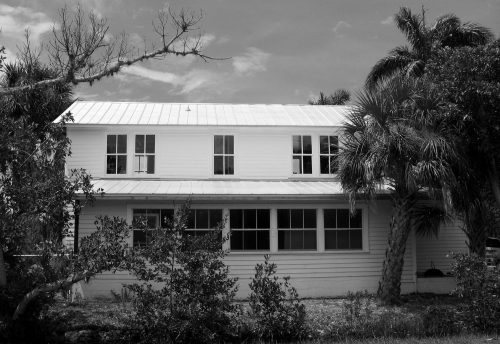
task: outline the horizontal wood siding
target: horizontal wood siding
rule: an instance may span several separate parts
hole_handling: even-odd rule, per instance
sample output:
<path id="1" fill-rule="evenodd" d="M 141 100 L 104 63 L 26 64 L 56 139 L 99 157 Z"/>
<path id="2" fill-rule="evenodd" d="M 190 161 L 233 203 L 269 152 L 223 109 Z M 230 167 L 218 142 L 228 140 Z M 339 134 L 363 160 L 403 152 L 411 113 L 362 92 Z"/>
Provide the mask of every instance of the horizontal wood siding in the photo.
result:
<path id="1" fill-rule="evenodd" d="M 390 206 L 389 202 L 379 202 L 376 207 L 369 207 L 368 216 L 368 225 L 369 249 L 365 252 L 282 252 L 270 253 L 272 261 L 278 265 L 278 275 L 291 277 L 291 282 L 297 289 L 301 296 L 306 297 L 336 296 L 345 294 L 349 291 L 364 290 L 376 292 L 384 258 L 387 238 L 387 231 L 389 222 Z M 226 258 L 226 262 L 230 268 L 232 276 L 238 277 L 240 286 L 238 294 L 238 298 L 246 298 L 249 292 L 248 285 L 255 272 L 254 268 L 256 263 L 263 262 L 265 252 L 257 253 L 244 252 L 246 253 L 230 253 Z M 99 200 L 93 208 L 85 208 L 80 217 L 80 233 L 88 234 L 95 230 L 94 221 L 96 215 L 106 213 L 110 215 L 127 217 L 127 209 L 137 205 L 137 201 L 132 205 L 126 202 Z M 83 287 L 87 297 L 104 296 L 110 297 L 110 289 L 119 291 L 123 283 L 132 283 L 135 279 L 127 272 L 119 272 L 115 274 L 109 273 L 102 274 Z M 413 259 L 413 242 L 410 236 L 405 256 L 405 265 L 402 278 L 402 288 L 404 292 L 415 292 L 415 279 Z M 148 203 L 143 202 L 141 206 L 147 207 Z"/>
<path id="2" fill-rule="evenodd" d="M 425 272 L 426 270 L 431 268 L 431 264 L 434 264 L 436 268 L 446 273 L 451 271 L 452 259 L 450 253 L 453 252 L 467 252 L 467 237 L 461 229 L 461 224 L 458 220 L 453 223 L 447 225 L 441 226 L 437 237 L 417 237 L 417 272 Z"/>
<path id="3" fill-rule="evenodd" d="M 96 177 L 101 177 L 104 173 L 105 163 L 105 159 L 104 155 L 106 147 L 106 139 L 104 129 L 98 130 L 96 129 L 90 130 L 82 128 L 72 128 L 74 127 L 68 129 L 67 134 L 71 141 L 71 148 L 72 154 L 67 159 L 67 170 L 84 168 L 87 172 Z"/>

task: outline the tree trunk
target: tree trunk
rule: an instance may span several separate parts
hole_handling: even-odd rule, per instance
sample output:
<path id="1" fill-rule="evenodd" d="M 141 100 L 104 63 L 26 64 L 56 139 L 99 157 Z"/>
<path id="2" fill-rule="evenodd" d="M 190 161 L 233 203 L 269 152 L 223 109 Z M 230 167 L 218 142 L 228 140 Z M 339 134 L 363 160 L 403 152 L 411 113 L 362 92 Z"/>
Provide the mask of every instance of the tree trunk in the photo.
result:
<path id="1" fill-rule="evenodd" d="M 489 175 L 489 180 L 491 187 L 491 189 L 497 204 L 497 206 L 500 210 L 500 191 L 499 178 L 497 170 L 496 162 L 494 158 L 492 158 L 491 163 L 491 169 Z"/>
<path id="2" fill-rule="evenodd" d="M 0 246 L 0 288 L 8 286 L 7 285 L 6 267 L 5 265 L 3 249 Z"/>
<path id="3" fill-rule="evenodd" d="M 396 196 L 393 200 L 393 212 L 390 224 L 390 228 L 388 236 L 388 243 L 384 260 L 381 279 L 379 283 L 378 295 L 383 303 L 388 304 L 397 304 L 400 302 L 401 282 L 402 273 L 404 262 L 404 256 L 408 237 L 411 230 L 411 211 L 415 203 L 415 196 L 412 194 L 407 196 L 401 197 Z"/>

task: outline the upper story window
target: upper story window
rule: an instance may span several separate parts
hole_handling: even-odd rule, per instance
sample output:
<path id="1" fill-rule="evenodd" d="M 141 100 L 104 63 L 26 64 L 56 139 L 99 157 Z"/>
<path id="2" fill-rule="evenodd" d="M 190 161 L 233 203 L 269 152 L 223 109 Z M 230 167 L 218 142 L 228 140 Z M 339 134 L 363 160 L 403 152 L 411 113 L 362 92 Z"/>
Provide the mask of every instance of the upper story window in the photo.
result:
<path id="1" fill-rule="evenodd" d="M 155 174 L 155 135 L 135 135 L 135 144 L 134 167 L 134 172 L 139 173 Z"/>
<path id="2" fill-rule="evenodd" d="M 133 247 L 148 245 L 151 239 L 150 231 L 159 228 L 165 228 L 168 226 L 168 222 L 172 220 L 174 216 L 174 209 L 133 209 L 133 227 L 135 228 L 140 227 L 138 228 L 146 227 L 142 229 L 133 229 Z"/>
<path id="3" fill-rule="evenodd" d="M 320 136 L 320 174 L 333 174 L 337 173 L 338 169 L 338 136 Z"/>
<path id="4" fill-rule="evenodd" d="M 230 221 L 231 235 L 230 242 L 231 250 L 269 250 L 270 244 L 270 209 L 230 209 Z"/>
<path id="5" fill-rule="evenodd" d="M 293 174 L 312 174 L 312 143 L 311 136 L 293 135 L 293 154 L 292 158 Z"/>
<path id="6" fill-rule="evenodd" d="M 188 219 L 187 228 L 187 233 L 192 235 L 197 236 L 203 235 L 216 228 L 222 220 L 222 209 L 191 209 Z"/>
<path id="7" fill-rule="evenodd" d="M 363 217 L 362 209 L 356 209 L 354 214 L 350 213 L 349 209 L 324 209 L 325 246 L 326 250 L 346 249 L 349 250 L 361 250 L 363 247 L 362 229 Z"/>
<path id="8" fill-rule="evenodd" d="M 234 175 L 234 136 L 230 135 L 214 135 L 214 175 Z"/>
<path id="9" fill-rule="evenodd" d="M 106 174 L 126 174 L 127 154 L 127 135 L 107 135 L 106 165 Z"/>
<path id="10" fill-rule="evenodd" d="M 277 209 L 277 216 L 278 238 L 278 250 L 316 250 L 316 209 Z"/>

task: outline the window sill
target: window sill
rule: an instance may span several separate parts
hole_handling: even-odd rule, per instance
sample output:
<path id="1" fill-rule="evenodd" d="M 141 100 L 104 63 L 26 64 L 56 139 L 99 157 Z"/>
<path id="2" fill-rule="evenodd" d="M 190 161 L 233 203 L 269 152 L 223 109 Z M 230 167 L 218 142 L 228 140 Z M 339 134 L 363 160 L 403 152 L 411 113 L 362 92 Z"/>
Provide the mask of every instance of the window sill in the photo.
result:
<path id="1" fill-rule="evenodd" d="M 358 254 L 367 255 L 371 253 L 368 251 L 361 251 L 357 250 L 357 251 L 350 250 L 340 251 L 336 250 L 334 251 L 330 250 L 321 252 L 313 250 L 281 250 L 276 252 L 266 251 L 229 251 L 228 256 L 236 256 L 238 255 L 247 256 L 268 254 L 271 255 L 289 255 L 293 254 L 304 255 L 332 256 L 343 255 L 349 255 Z"/>

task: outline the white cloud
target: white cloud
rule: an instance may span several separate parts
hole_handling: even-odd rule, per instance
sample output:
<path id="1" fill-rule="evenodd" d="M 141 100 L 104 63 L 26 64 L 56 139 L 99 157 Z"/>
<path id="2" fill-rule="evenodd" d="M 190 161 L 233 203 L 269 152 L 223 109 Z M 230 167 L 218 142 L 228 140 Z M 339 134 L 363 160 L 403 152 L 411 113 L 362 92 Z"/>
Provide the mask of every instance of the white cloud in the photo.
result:
<path id="1" fill-rule="evenodd" d="M 179 76 L 173 73 L 159 71 L 150 69 L 141 66 L 135 65 L 123 68 L 123 72 L 129 74 L 159 82 L 171 84 L 171 85 L 175 86 L 179 85 L 181 81 Z"/>
<path id="2" fill-rule="evenodd" d="M 392 15 L 388 17 L 380 22 L 383 25 L 390 25 L 394 23 L 394 18 Z"/>
<path id="3" fill-rule="evenodd" d="M 5 48 L 4 55 L 5 59 L 3 60 L 3 64 L 10 63 L 14 63 L 17 61 L 16 54 L 14 53 L 6 47 Z"/>
<path id="4" fill-rule="evenodd" d="M 29 29 L 31 38 L 35 43 L 39 41 L 41 35 L 51 30 L 54 25 L 53 21 L 44 13 L 34 11 L 30 8 L 19 6 L 15 7 L 3 4 L 0 4 L 0 27 L 2 35 L 18 40 L 24 40 L 25 29 Z"/>
<path id="5" fill-rule="evenodd" d="M 333 31 L 337 36 L 342 36 L 342 31 L 345 31 L 342 29 L 352 28 L 352 25 L 345 21 L 340 21 L 334 26 Z"/>
<path id="6" fill-rule="evenodd" d="M 248 47 L 246 53 L 240 56 L 233 57 L 233 67 L 236 75 L 242 76 L 243 75 L 248 76 L 253 74 L 257 72 L 261 72 L 266 70 L 266 64 L 270 56 L 270 54 L 263 51 L 254 47 Z"/>

